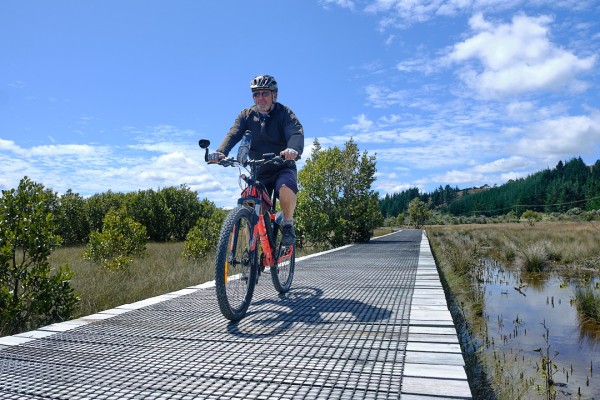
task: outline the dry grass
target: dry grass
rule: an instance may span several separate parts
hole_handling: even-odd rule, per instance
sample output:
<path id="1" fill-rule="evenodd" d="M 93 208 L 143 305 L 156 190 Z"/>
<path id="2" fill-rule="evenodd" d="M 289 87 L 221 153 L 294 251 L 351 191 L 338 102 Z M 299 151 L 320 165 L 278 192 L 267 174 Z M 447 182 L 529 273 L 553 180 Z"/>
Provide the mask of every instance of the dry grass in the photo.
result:
<path id="1" fill-rule="evenodd" d="M 516 264 L 522 271 L 531 272 L 544 272 L 550 265 L 549 255 L 547 250 L 550 246 L 550 244 L 546 242 L 537 242 L 524 247 L 517 258 Z"/>
<path id="2" fill-rule="evenodd" d="M 600 256 L 600 229 L 597 224 L 586 222 L 540 222 L 532 226 L 525 224 L 507 224 L 453 225 L 438 226 L 427 228 L 432 234 L 457 235 L 461 237 L 477 241 L 473 247 L 479 256 L 492 257 L 511 265 L 518 255 L 531 246 L 543 246 L 549 261 L 555 266 L 567 265 L 574 263 L 585 266 Z"/>
<path id="3" fill-rule="evenodd" d="M 67 263 L 74 272 L 72 285 L 80 297 L 78 316 L 89 315 L 107 309 L 174 291 L 190 286 L 199 284 L 213 279 L 213 258 L 208 258 L 200 263 L 195 263 L 182 257 L 183 243 L 148 243 L 147 251 L 142 257 L 134 259 L 133 265 L 129 269 L 122 271 L 110 271 L 101 267 L 96 263 L 82 259 L 85 247 L 71 247 L 59 249 L 52 254 L 50 258 L 51 263 L 56 266 Z"/>
<path id="4" fill-rule="evenodd" d="M 56 267 L 67 263 L 75 275 L 71 282 L 80 299 L 76 313 L 76 317 L 88 315 L 125 304 L 131 303 L 203 283 L 214 279 L 214 254 L 196 263 L 183 257 L 184 242 L 177 243 L 148 243 L 146 252 L 140 258 L 135 258 L 130 268 L 122 271 L 110 271 L 101 267 L 96 263 L 83 259 L 84 246 L 59 248 L 50 257 L 51 264 Z M 316 252 L 320 249 L 306 248 L 297 250 L 298 257 Z"/>

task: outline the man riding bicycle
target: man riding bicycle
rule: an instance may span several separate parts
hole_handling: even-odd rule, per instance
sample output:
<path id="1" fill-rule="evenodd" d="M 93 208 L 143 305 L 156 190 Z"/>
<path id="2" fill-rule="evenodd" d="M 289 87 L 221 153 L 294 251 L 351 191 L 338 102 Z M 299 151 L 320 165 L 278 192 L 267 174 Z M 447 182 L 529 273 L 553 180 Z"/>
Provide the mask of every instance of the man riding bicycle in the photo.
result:
<path id="1" fill-rule="evenodd" d="M 286 160 L 296 160 L 303 153 L 304 139 L 303 127 L 291 109 L 284 105 L 277 102 L 278 86 L 275 78 L 269 75 L 258 75 L 252 80 L 250 85 L 254 102 L 253 106 L 241 111 L 230 130 L 217 150 L 208 157 L 210 163 L 214 163 L 226 157 L 234 146 L 241 140 L 247 130 L 252 131 L 252 140 L 249 154 L 251 159 L 261 158 L 263 154 L 270 153 L 279 154 Z M 293 217 L 298 189 L 297 182 L 297 170 L 295 165 L 288 165 L 278 166 L 270 164 L 265 166 L 259 171 L 258 178 L 266 187 L 269 192 L 275 191 L 279 199 L 284 218 L 282 233 L 282 244 L 286 246 L 294 245 L 295 235 L 293 225 Z"/>

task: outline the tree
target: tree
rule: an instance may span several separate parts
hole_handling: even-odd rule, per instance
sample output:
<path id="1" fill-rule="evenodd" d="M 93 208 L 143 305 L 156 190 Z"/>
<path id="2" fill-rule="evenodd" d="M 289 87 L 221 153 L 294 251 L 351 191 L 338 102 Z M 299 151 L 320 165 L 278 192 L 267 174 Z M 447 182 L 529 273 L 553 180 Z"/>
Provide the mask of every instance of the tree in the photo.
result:
<path id="1" fill-rule="evenodd" d="M 101 194 L 95 194 L 87 199 L 85 206 L 85 213 L 87 218 L 90 231 L 101 231 L 102 229 L 104 219 L 109 210 L 113 208 L 118 209 L 124 205 L 126 199 L 126 195 L 121 193 L 115 193 L 110 190 Z"/>
<path id="2" fill-rule="evenodd" d="M 64 244 L 68 245 L 84 243 L 88 240 L 90 230 L 89 226 L 89 222 L 86 215 L 85 199 L 78 194 L 74 193 L 69 189 L 65 194 L 61 196 L 54 211 L 56 226 L 56 233 L 62 237 Z"/>
<path id="3" fill-rule="evenodd" d="M 422 201 L 418 198 L 414 198 L 409 204 L 408 212 L 412 223 L 415 228 L 420 229 L 431 217 L 431 212 L 427 204 Z"/>
<path id="4" fill-rule="evenodd" d="M 158 193 L 164 201 L 167 206 L 172 217 L 171 219 L 172 223 L 169 227 L 169 240 L 180 241 L 185 240 L 187 234 L 195 225 L 198 219 L 206 216 L 202 215 L 203 209 L 203 203 L 198 201 L 198 197 L 196 192 L 191 191 L 191 189 L 185 185 L 180 185 L 178 188 L 174 187 L 163 188 Z"/>
<path id="5" fill-rule="evenodd" d="M 60 244 L 62 238 L 55 234 L 54 218 L 52 211 L 56 196 L 24 176 L 17 189 L 4 190 L 0 199 L 0 335 L 13 334 L 55 322 L 67 320 L 71 318 L 78 299 L 69 282 L 73 274 L 66 264 L 56 270 L 52 271 L 48 258 L 54 248 Z"/>
<path id="6" fill-rule="evenodd" d="M 148 236 L 151 241 L 162 242 L 168 241 L 170 236 L 170 228 L 173 224 L 173 216 L 163 197 L 152 189 L 141 190 L 136 193 L 130 193 L 126 194 L 125 208 L 127 212 L 127 216 L 143 225 L 146 229 Z"/>
<path id="7" fill-rule="evenodd" d="M 376 158 L 365 151 L 361 155 L 356 144 L 351 140 L 346 143 L 343 151 L 337 147 L 323 150 L 316 139 L 314 149 L 304 168 L 299 173 L 299 191 L 296 217 L 298 229 L 307 240 L 318 245 L 338 246 L 359 241 L 368 241 L 372 235 L 374 228 L 382 224 L 383 220 L 379 207 L 378 194 L 371 189 L 376 169 Z"/>

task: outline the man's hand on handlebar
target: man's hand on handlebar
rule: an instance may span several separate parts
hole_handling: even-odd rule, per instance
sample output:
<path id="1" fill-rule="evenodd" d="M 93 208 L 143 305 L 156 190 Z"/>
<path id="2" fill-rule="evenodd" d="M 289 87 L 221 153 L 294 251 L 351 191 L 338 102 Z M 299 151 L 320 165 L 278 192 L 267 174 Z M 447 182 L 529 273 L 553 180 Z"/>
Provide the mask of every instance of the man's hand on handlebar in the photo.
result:
<path id="1" fill-rule="evenodd" d="M 218 162 L 226 157 L 223 153 L 219 152 L 215 152 L 208 154 L 208 163 L 218 163 Z"/>
<path id="2" fill-rule="evenodd" d="M 281 151 L 280 156 L 284 158 L 286 161 L 289 160 L 294 160 L 297 158 L 298 152 L 295 150 L 291 148 L 288 148 L 283 151 Z"/>

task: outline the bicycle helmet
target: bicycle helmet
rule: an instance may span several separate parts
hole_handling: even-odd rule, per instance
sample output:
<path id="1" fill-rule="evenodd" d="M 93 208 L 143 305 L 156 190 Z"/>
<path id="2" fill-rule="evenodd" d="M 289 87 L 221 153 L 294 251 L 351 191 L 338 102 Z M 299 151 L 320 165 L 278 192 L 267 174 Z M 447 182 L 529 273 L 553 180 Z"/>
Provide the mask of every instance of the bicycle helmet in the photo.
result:
<path id="1" fill-rule="evenodd" d="M 252 92 L 260 90 L 270 90 L 274 92 L 278 91 L 277 83 L 274 77 L 269 75 L 257 75 L 251 82 L 251 88 Z"/>

